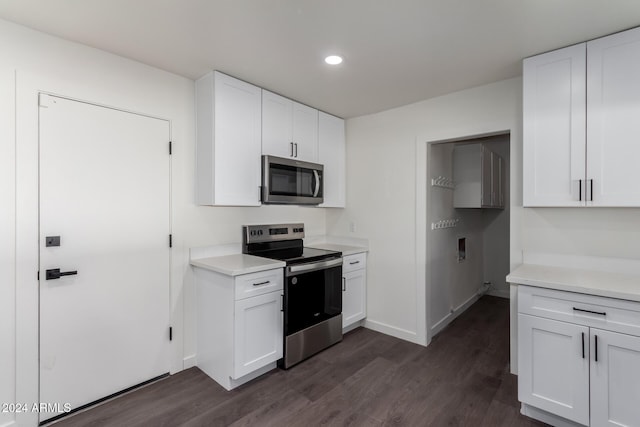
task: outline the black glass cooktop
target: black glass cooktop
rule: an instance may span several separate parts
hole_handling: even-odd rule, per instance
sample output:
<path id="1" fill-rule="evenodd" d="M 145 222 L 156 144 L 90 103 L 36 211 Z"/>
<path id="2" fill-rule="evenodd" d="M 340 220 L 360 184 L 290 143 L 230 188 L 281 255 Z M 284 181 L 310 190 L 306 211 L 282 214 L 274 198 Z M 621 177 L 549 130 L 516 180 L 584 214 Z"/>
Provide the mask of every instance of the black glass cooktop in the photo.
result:
<path id="1" fill-rule="evenodd" d="M 338 258 L 342 256 L 342 252 L 306 247 L 302 246 L 302 241 L 271 242 L 247 244 L 243 252 L 252 255 L 285 261 L 288 265 L 314 262 L 332 258 Z"/>

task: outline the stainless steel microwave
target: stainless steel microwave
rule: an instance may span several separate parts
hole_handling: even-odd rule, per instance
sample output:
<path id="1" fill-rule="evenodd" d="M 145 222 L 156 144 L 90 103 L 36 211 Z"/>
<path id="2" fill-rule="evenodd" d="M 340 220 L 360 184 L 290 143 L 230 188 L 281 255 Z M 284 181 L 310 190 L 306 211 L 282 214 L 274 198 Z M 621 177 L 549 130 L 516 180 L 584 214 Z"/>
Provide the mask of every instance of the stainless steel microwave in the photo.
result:
<path id="1" fill-rule="evenodd" d="M 262 204 L 283 204 L 316 205 L 323 202 L 323 165 L 286 158 L 264 155 L 262 159 Z"/>

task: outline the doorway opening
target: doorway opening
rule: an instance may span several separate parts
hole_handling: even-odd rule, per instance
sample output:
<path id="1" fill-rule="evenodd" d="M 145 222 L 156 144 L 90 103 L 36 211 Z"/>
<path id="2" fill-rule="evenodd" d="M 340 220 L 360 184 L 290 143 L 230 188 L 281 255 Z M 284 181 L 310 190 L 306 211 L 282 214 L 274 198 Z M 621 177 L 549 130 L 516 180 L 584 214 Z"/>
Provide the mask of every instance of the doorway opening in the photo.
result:
<path id="1" fill-rule="evenodd" d="M 433 337 L 484 294 L 509 298 L 509 288 L 505 278 L 509 272 L 510 212 L 510 132 L 430 143 L 427 168 L 427 240 L 429 248 L 427 252 L 427 281 L 431 285 L 427 302 L 427 337 Z"/>

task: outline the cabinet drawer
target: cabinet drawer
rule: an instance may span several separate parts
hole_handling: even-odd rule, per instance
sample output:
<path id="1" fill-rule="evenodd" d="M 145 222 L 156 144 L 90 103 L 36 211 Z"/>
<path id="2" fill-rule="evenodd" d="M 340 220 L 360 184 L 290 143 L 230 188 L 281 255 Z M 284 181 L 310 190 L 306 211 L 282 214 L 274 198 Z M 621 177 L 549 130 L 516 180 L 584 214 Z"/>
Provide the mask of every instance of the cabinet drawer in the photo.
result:
<path id="1" fill-rule="evenodd" d="M 366 268 L 366 253 L 360 253 L 356 254 L 350 255 L 343 257 L 343 273 L 347 273 L 353 271 Z"/>
<path id="2" fill-rule="evenodd" d="M 237 276 L 235 279 L 235 299 L 238 300 L 271 292 L 283 289 L 283 269 L 281 268 Z"/>
<path id="3" fill-rule="evenodd" d="M 636 302 L 605 297 L 520 285 L 518 289 L 518 312 L 546 318 L 569 322 L 576 324 L 640 336 L 640 303 Z"/>

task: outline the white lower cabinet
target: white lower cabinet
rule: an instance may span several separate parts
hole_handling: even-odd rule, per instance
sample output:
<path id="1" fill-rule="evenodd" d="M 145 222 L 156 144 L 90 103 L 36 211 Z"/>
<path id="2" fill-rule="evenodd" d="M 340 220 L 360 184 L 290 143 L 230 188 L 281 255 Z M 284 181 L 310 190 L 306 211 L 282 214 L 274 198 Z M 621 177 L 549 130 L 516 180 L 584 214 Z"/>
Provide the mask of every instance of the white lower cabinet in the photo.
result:
<path id="1" fill-rule="evenodd" d="M 571 426 L 580 425 L 596 427 L 605 426 L 640 426 L 640 303 L 597 296 L 525 286 L 518 287 L 518 398 L 523 404 L 523 413 L 553 425 Z"/>
<path id="2" fill-rule="evenodd" d="M 593 356 L 591 366 L 591 426 L 640 426 L 640 337 L 591 328 L 593 351 L 595 351 L 595 343 L 597 338 L 597 362 Z"/>
<path id="3" fill-rule="evenodd" d="M 589 363 L 588 352 L 586 348 L 584 358 L 582 354 L 582 337 L 589 334 L 589 329 L 582 326 L 527 315 L 519 314 L 518 319 L 519 365 L 518 380 L 518 395 L 520 401 L 562 417 L 585 425 L 589 425 Z"/>
<path id="4" fill-rule="evenodd" d="M 282 303 L 282 291 L 277 291 L 254 297 L 244 299 L 235 302 L 234 323 L 234 378 L 239 378 L 281 358 L 283 354 L 283 343 L 282 332 L 283 328 Z"/>
<path id="5" fill-rule="evenodd" d="M 283 287 L 283 272 L 282 268 L 235 276 L 229 276 L 202 268 L 194 268 L 197 290 L 197 366 L 226 389 L 230 390 L 276 367 L 276 362 L 283 357 L 283 315 L 282 311 Z"/>
<path id="6" fill-rule="evenodd" d="M 360 253 L 358 254 L 350 255 L 343 257 L 343 307 L 342 311 L 343 319 L 343 329 L 351 326 L 362 320 L 366 317 L 366 253 Z"/>

